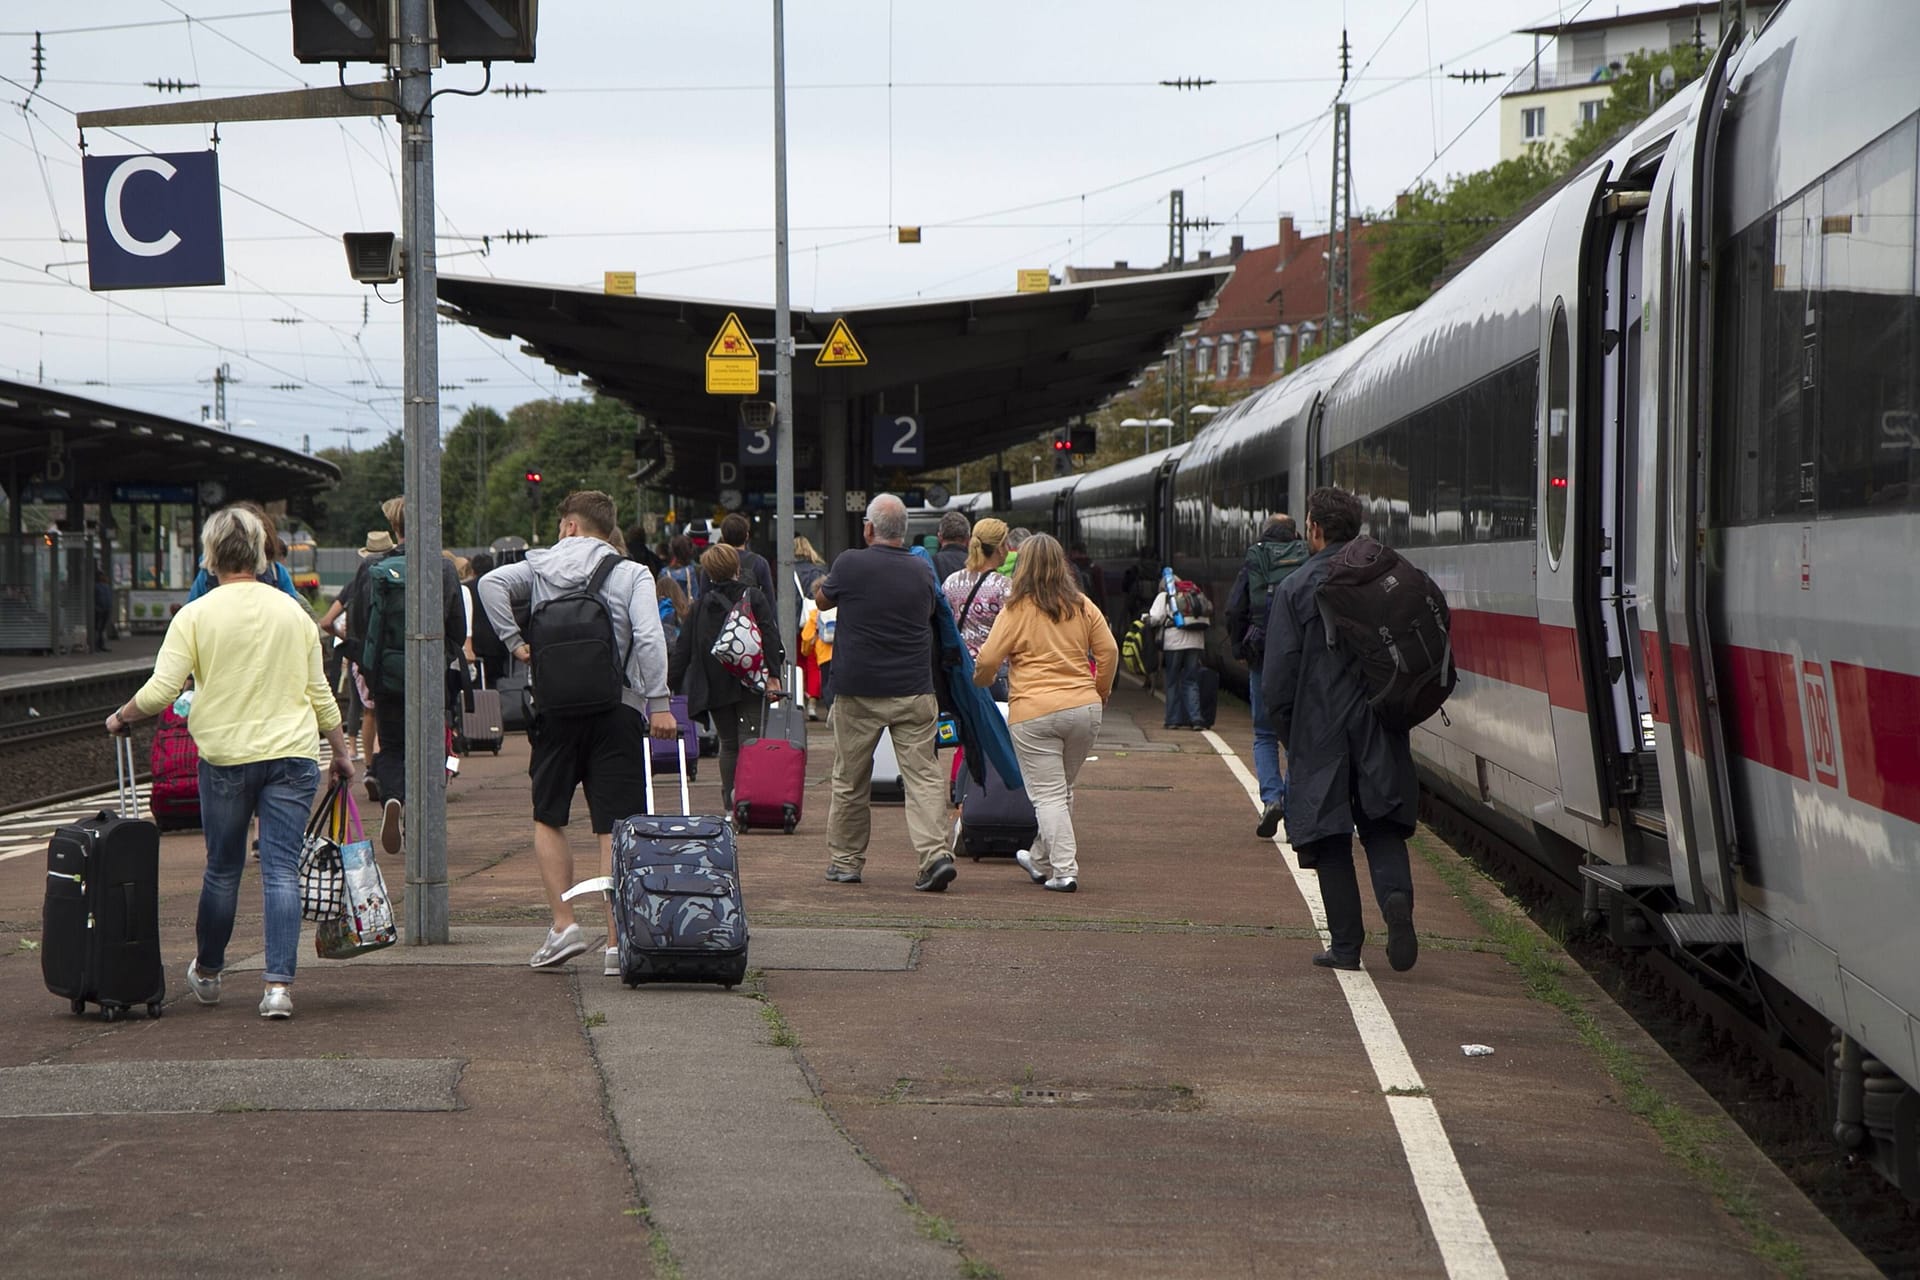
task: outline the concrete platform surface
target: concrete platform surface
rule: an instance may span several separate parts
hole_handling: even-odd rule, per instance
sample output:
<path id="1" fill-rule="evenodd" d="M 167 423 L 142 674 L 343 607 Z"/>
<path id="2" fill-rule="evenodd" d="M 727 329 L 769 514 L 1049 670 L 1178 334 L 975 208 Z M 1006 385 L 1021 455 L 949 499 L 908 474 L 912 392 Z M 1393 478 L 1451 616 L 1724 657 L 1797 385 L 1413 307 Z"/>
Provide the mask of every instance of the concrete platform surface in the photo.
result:
<path id="1" fill-rule="evenodd" d="M 224 1002 L 201 1008 L 183 990 L 204 853 L 193 831 L 162 840 L 162 940 L 171 992 L 165 1017 L 104 1023 L 45 993 L 35 952 L 44 868 L 32 856 L 0 861 L 0 1111 L 6 1194 L 0 1198 L 0 1274 L 28 1277 L 139 1272 L 150 1276 L 521 1275 L 707 1277 L 1444 1276 L 1870 1276 L 1871 1270 L 1695 1086 L 1569 963 L 1557 978 L 1588 1026 L 1538 998 L 1477 921 L 1505 907 L 1478 878 L 1442 880 L 1453 859 L 1435 840 L 1415 863 L 1420 964 L 1396 975 L 1370 946 L 1362 974 L 1316 970 L 1318 886 L 1281 845 L 1254 837 L 1245 706 L 1225 698 L 1216 734 L 1165 732 L 1157 702 L 1123 691 L 1076 790 L 1083 879 L 1074 896 L 1039 891 L 1009 859 L 963 860 L 949 893 L 916 894 L 901 806 L 878 806 L 864 882 L 824 881 L 830 732 L 815 724 L 804 819 L 796 835 L 749 833 L 740 851 L 753 935 L 749 983 L 735 992 L 674 986 L 628 989 L 601 974 L 598 947 L 553 974 L 524 968 L 549 919 L 531 852 L 524 739 L 466 763 L 448 798 L 452 943 L 319 962 L 303 940 L 293 1020 L 267 1024 L 253 1010 L 261 931 L 257 873 L 247 872 Z M 1685 1161 L 1623 1101 L 1622 1060 L 1703 1138 Z M 717 809 L 717 767 L 707 760 L 692 788 L 696 809 Z M 582 829 L 575 879 L 598 873 Z M 597 941 L 605 916 L 596 902 L 580 918 Z M 405 896 L 401 866 L 386 861 L 390 892 Z"/>

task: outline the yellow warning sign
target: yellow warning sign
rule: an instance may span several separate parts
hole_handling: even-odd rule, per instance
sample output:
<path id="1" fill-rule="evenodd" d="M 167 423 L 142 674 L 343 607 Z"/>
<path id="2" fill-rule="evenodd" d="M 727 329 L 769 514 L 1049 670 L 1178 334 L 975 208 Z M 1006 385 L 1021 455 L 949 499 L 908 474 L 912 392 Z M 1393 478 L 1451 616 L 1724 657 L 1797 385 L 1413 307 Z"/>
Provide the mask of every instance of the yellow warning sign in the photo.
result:
<path id="1" fill-rule="evenodd" d="M 721 328 L 706 353 L 707 359 L 751 359 L 758 361 L 752 343 L 737 315 L 729 311 Z"/>
<path id="2" fill-rule="evenodd" d="M 1023 293 L 1045 293 L 1050 291 L 1051 282 L 1049 270 L 1045 269 L 1021 269 L 1016 272 L 1016 291 Z"/>
<path id="3" fill-rule="evenodd" d="M 637 296 L 637 277 L 634 271 L 604 271 L 604 293 L 610 295 Z"/>
<path id="4" fill-rule="evenodd" d="M 816 357 L 815 364 L 819 367 L 846 366 L 863 366 L 868 363 L 868 359 L 851 332 L 844 319 L 836 320 L 825 342 Z"/>
<path id="5" fill-rule="evenodd" d="M 736 314 L 730 312 L 706 353 L 705 370 L 705 389 L 708 394 L 731 395 L 751 395 L 759 392 L 760 372 L 757 354 L 750 339 Z"/>

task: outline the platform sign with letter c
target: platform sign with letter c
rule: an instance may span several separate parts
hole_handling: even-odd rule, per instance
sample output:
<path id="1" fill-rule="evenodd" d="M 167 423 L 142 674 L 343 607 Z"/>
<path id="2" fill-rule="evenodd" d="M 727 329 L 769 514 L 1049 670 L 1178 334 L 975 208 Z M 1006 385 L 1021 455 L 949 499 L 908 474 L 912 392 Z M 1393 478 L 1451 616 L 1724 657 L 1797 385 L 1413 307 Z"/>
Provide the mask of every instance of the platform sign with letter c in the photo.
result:
<path id="1" fill-rule="evenodd" d="M 925 466 L 925 442 L 922 424 L 916 415 L 898 414 L 879 414 L 872 421 L 873 457 L 876 466 L 918 469 Z"/>
<path id="2" fill-rule="evenodd" d="M 95 291 L 225 284 L 217 153 L 201 152 L 83 157 L 83 178 L 90 286 Z"/>

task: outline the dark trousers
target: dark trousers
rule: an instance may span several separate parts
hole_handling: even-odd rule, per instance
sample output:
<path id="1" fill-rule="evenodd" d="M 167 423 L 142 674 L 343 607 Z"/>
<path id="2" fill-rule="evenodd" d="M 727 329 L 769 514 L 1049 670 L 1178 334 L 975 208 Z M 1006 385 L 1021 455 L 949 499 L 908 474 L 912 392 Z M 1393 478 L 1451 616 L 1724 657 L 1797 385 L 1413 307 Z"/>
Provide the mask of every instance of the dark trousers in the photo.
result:
<path id="1" fill-rule="evenodd" d="M 745 701 L 713 707 L 708 710 L 718 744 L 718 759 L 724 812 L 731 813 L 734 805 L 734 780 L 743 730 L 757 733 L 761 723 L 757 709 Z"/>
<path id="2" fill-rule="evenodd" d="M 404 693 L 376 693 L 374 710 L 379 738 L 379 747 L 370 766 L 373 777 L 378 786 L 382 800 L 398 800 L 404 802 L 406 798 L 406 722 Z"/>
<path id="3" fill-rule="evenodd" d="M 1333 954 L 1344 959 L 1358 957 L 1366 938 L 1351 837 L 1339 836 L 1311 842 L 1310 851 L 1320 885 Z M 1392 826 L 1361 820 L 1357 830 L 1367 857 L 1376 902 L 1383 908 L 1390 894 L 1404 892 L 1411 908 L 1413 891 L 1407 843 Z"/>

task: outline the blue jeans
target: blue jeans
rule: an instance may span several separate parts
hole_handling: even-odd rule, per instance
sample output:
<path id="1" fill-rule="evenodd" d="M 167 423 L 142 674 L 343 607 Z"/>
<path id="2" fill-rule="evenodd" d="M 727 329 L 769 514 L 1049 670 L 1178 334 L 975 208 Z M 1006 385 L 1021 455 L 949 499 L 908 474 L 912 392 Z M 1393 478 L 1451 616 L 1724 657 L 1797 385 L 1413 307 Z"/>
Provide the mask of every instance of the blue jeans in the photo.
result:
<path id="1" fill-rule="evenodd" d="M 1197 676 L 1202 649 L 1164 649 L 1166 695 L 1164 727 L 1171 728 L 1186 725 L 1201 725 L 1203 720 Z"/>
<path id="2" fill-rule="evenodd" d="M 1277 734 L 1266 721 L 1262 699 L 1260 664 L 1257 659 L 1250 664 L 1248 697 L 1253 724 L 1253 758 L 1262 806 L 1285 804 L 1287 789 L 1279 758 L 1280 747 Z"/>
<path id="3" fill-rule="evenodd" d="M 207 847 L 207 863 L 196 923 L 198 970 L 205 976 L 220 972 L 226 965 L 226 948 L 233 932 L 241 879 L 249 849 L 249 823 L 259 817 L 266 945 L 265 982 L 290 983 L 294 980 L 301 925 L 297 864 L 305 826 L 318 785 L 318 765 L 313 759 L 292 757 L 222 767 L 201 760 L 199 770 L 202 823 Z"/>

